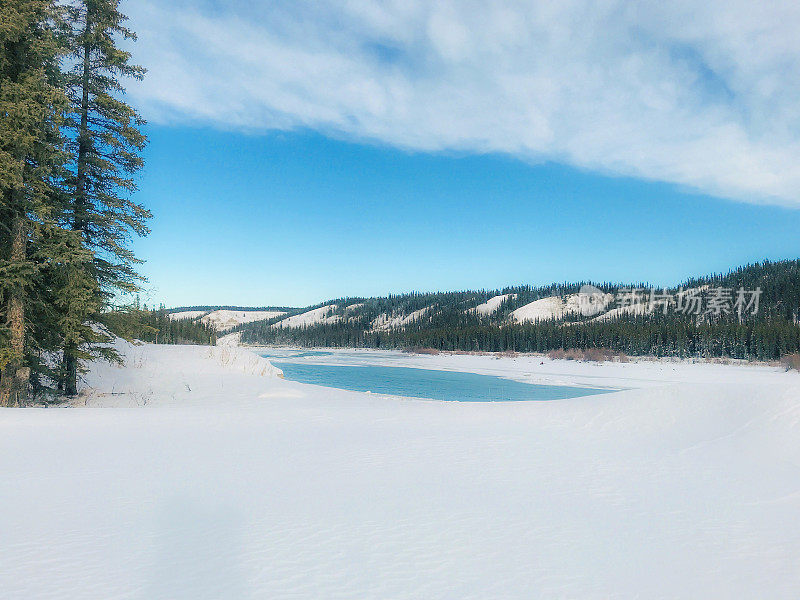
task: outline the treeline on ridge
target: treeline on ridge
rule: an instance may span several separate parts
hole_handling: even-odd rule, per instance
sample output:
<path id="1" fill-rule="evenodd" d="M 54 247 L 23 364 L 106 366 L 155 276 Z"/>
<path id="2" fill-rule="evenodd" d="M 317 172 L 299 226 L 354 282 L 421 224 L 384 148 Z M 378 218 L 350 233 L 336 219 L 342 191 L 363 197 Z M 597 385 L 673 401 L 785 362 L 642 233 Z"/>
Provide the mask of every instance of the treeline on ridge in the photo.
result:
<path id="1" fill-rule="evenodd" d="M 800 303 L 800 260 L 774 262 L 767 261 L 738 268 L 728 273 L 690 279 L 679 288 L 761 289 L 758 313 L 741 318 L 734 312 L 717 315 L 655 312 L 642 315 L 622 315 L 606 321 L 592 320 L 588 317 L 577 317 L 571 322 L 549 320 L 532 323 L 510 323 L 507 317 L 513 310 L 538 299 L 577 293 L 583 283 L 561 284 L 539 287 L 521 286 L 492 291 L 485 291 L 395 295 L 382 298 L 350 298 L 334 301 L 338 308 L 331 313 L 341 316 L 340 321 L 297 328 L 276 328 L 271 326 L 280 319 L 244 324 L 235 329 L 241 333 L 241 342 L 249 344 L 287 344 L 305 346 L 390 348 L 425 347 L 439 350 L 543 352 L 560 349 L 607 348 L 630 355 L 727 357 L 747 359 L 772 360 L 800 350 L 800 327 L 797 320 Z M 372 324 L 380 314 L 408 314 L 427 308 L 427 313 L 399 328 L 376 331 Z M 494 314 L 483 316 L 470 309 L 499 294 L 516 294 L 516 298 L 509 297 Z M 650 288 L 648 283 L 634 285 L 600 284 L 601 289 L 614 294 L 627 287 Z"/>

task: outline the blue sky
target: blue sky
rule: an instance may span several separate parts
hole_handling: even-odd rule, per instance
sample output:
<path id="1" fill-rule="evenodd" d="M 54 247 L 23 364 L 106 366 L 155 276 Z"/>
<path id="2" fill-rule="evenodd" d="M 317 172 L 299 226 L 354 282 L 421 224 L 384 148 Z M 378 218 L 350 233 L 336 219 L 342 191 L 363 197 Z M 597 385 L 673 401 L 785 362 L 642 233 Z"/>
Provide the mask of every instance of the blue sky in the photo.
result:
<path id="1" fill-rule="evenodd" d="M 152 235 L 136 243 L 138 252 L 146 261 L 150 301 L 176 305 L 213 304 L 270 305 L 306 305 L 345 295 L 367 296 L 406 291 L 493 288 L 514 284 L 586 279 L 673 284 L 688 276 L 727 269 L 753 260 L 797 257 L 800 210 L 719 199 L 679 190 L 672 184 L 604 176 L 554 163 L 531 165 L 509 156 L 491 155 L 414 153 L 383 146 L 337 141 L 313 132 L 273 133 L 254 135 L 203 128 L 149 127 L 150 144 L 138 199 L 153 210 Z"/>
<path id="2" fill-rule="evenodd" d="M 133 58 L 148 68 L 146 80 L 129 84 L 129 97 L 147 119 L 150 140 L 138 199 L 155 212 L 152 237 L 135 243 L 150 281 L 147 299 L 168 304 L 304 305 L 344 295 L 377 295 L 414 290 L 445 290 L 584 279 L 667 283 L 757 260 L 797 257 L 800 186 L 800 3 L 778 0 L 765 5 L 742 0 L 680 0 L 668 3 L 574 0 L 556 3 L 398 0 L 282 0 L 244 3 L 232 0 L 122 0 L 138 38 Z"/>

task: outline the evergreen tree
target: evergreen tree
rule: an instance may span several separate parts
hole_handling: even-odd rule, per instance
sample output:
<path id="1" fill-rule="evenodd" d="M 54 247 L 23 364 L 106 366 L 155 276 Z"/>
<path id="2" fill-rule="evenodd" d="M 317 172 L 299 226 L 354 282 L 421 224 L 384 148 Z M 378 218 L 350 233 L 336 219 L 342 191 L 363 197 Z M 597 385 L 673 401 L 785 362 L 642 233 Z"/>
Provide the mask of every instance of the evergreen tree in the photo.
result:
<path id="1" fill-rule="evenodd" d="M 97 342 L 106 341 L 87 324 L 96 318 L 117 293 L 131 293 L 138 290 L 141 279 L 134 267 L 139 262 L 127 245 L 132 234 L 146 235 L 149 212 L 128 198 L 137 189 L 133 177 L 142 166 L 141 153 L 147 140 L 140 130 L 144 122 L 135 109 L 120 99 L 124 91 L 122 78 L 142 79 L 145 71 L 142 67 L 130 64 L 130 53 L 118 48 L 118 39 L 135 39 L 135 34 L 124 26 L 126 17 L 119 12 L 119 0 L 81 0 L 67 8 L 72 27 L 70 43 L 74 65 L 66 75 L 71 109 L 67 123 L 70 139 L 71 175 L 68 182 L 72 191 L 71 228 L 81 234 L 85 247 L 92 251 L 93 259 L 83 265 L 72 264 L 64 273 L 59 305 L 64 315 L 61 325 L 64 340 L 63 365 L 61 386 L 68 396 L 76 393 L 79 362 L 98 354 Z"/>
<path id="2" fill-rule="evenodd" d="M 63 206 L 56 186 L 64 156 L 60 128 L 65 99 L 60 87 L 59 58 L 60 47 L 54 28 L 58 15 L 53 0 L 3 0 L 0 7 L 0 218 L 0 297 L 5 324 L 0 349 L 0 406 L 23 405 L 36 352 L 43 350 L 30 334 L 46 332 L 47 328 L 30 326 L 29 319 L 33 315 L 44 318 L 39 305 L 35 306 L 37 294 L 50 286 L 42 281 L 54 264 L 70 260 L 77 250 L 73 239 L 58 227 Z"/>

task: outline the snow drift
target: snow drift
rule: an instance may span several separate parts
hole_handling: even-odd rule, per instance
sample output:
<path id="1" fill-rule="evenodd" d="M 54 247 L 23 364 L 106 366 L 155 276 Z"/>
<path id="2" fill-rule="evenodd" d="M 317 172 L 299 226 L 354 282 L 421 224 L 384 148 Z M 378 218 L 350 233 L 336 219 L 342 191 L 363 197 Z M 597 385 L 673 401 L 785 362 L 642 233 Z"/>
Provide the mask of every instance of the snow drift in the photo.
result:
<path id="1" fill-rule="evenodd" d="M 240 349 L 120 344 L 127 366 L 93 365 L 82 404 L 135 408 L 12 409 L 0 410 L 0 588 L 4 599 L 57 598 L 357 598 L 361 599 L 484 598 L 796 598 L 800 589 L 800 522 L 800 375 L 775 368 L 663 362 L 594 365 L 528 357 L 495 359 L 487 356 L 408 356 L 387 352 L 333 353 L 336 359 L 430 368 L 459 369 L 510 376 L 527 381 L 619 385 L 631 388 L 618 393 L 553 402 L 475 403 L 417 401 L 340 391 L 284 381 Z"/>

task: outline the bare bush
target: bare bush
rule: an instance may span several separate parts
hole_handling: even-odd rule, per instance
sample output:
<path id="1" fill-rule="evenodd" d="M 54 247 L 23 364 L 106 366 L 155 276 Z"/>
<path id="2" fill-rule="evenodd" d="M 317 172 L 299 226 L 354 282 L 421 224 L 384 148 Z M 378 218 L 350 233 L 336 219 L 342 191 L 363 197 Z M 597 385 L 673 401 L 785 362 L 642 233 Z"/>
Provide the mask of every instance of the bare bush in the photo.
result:
<path id="1" fill-rule="evenodd" d="M 781 358 L 781 363 L 787 370 L 795 370 L 800 371 L 800 353 L 795 353 L 791 354 L 785 355 Z"/>
<path id="2" fill-rule="evenodd" d="M 407 353 L 416 354 L 433 355 L 437 355 L 440 353 L 438 349 L 432 348 L 416 347 L 404 348 L 403 352 Z"/>
<path id="3" fill-rule="evenodd" d="M 587 348 L 583 353 L 583 360 L 595 362 L 604 362 L 610 359 L 612 354 L 610 350 L 603 348 Z"/>
<path id="4" fill-rule="evenodd" d="M 624 362 L 629 362 L 629 358 L 623 353 L 612 350 L 608 348 L 588 348 L 584 350 L 572 348 L 568 350 L 560 349 L 554 350 L 548 353 L 548 357 L 554 360 L 571 360 L 597 362 L 613 361 Z"/>

